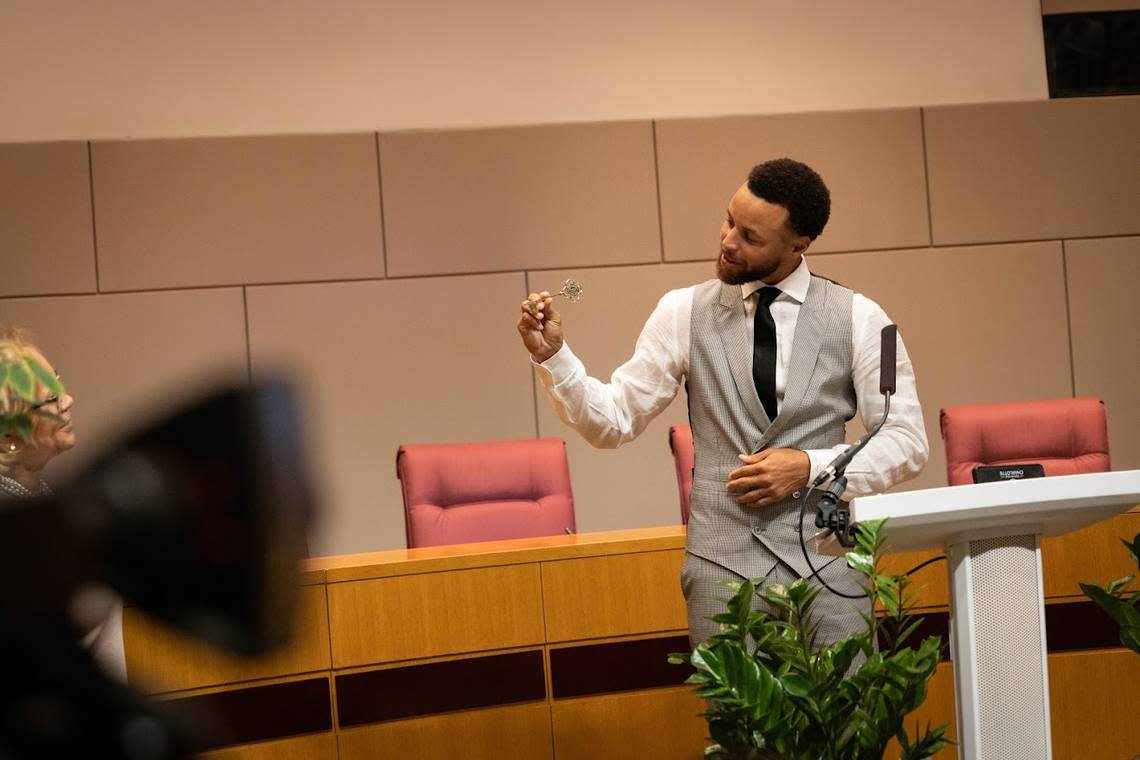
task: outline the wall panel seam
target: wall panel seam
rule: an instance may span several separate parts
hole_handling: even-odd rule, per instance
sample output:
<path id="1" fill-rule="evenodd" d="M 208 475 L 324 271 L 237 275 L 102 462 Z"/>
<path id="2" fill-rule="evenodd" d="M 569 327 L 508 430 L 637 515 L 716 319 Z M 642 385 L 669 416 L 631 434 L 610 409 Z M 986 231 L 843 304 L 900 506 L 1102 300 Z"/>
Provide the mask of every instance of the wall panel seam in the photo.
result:
<path id="1" fill-rule="evenodd" d="M 663 211 L 661 201 L 660 167 L 658 153 L 657 126 L 657 120 L 655 119 L 650 122 L 652 131 L 653 159 L 655 175 L 655 181 L 656 201 L 659 241 L 660 261 L 665 262 L 665 257 L 663 227 Z"/>
<path id="2" fill-rule="evenodd" d="M 253 380 L 252 361 L 251 335 L 248 302 L 248 288 L 243 285 L 241 289 L 242 296 L 244 328 L 245 348 L 247 363 L 247 374 L 248 382 L 252 385 Z"/>
<path id="3" fill-rule="evenodd" d="M 89 188 L 89 195 L 91 218 L 91 228 L 93 252 L 95 281 L 95 292 L 100 293 L 99 249 L 96 221 L 93 161 L 93 150 L 91 141 L 86 140 Z"/>
<path id="4" fill-rule="evenodd" d="M 925 122 L 925 108 L 919 108 L 920 124 L 920 131 L 922 143 L 923 164 L 925 187 L 928 230 L 928 245 L 933 245 L 934 241 L 933 231 L 931 187 L 927 144 Z"/>
<path id="5" fill-rule="evenodd" d="M 1066 322 L 1069 352 L 1071 393 L 1072 397 L 1076 398 L 1075 373 L 1075 361 L 1073 341 L 1073 332 L 1071 312 L 1071 296 L 1069 286 L 1069 273 L 1067 263 L 1066 241 L 1061 240 L 1061 259 L 1066 311 Z"/>
<path id="6" fill-rule="evenodd" d="M 387 256 L 388 251 L 386 237 L 386 225 L 384 214 L 385 207 L 383 193 L 382 168 L 380 154 L 380 132 L 375 132 L 374 136 L 375 164 L 377 173 L 378 201 L 382 261 L 384 277 L 388 277 L 389 272 Z"/>

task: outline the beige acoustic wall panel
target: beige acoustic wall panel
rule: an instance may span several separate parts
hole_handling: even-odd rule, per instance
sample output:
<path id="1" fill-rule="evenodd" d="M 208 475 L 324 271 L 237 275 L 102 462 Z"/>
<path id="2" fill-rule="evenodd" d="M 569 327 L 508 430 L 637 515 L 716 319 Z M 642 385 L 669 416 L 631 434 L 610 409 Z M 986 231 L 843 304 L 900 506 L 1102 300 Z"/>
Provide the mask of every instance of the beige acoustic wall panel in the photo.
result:
<path id="1" fill-rule="evenodd" d="M 87 143 L 81 142 L 0 145 L 0 296 L 87 292 L 96 291 L 95 266 Z"/>
<path id="2" fill-rule="evenodd" d="M 925 115 L 933 236 L 935 244 L 954 244 L 1130 234 L 1140 232 L 1140 128 L 1140 96 L 1108 98 L 1078 98 L 1032 102 L 927 108 Z"/>
<path id="3" fill-rule="evenodd" d="M 896 324 L 912 359 L 931 452 L 928 466 L 919 477 L 902 485 L 902 490 L 946 485 L 945 454 L 939 426 L 939 410 L 944 407 L 961 404 L 1070 397 L 1071 378 L 1061 244 L 1055 242 L 839 255 L 814 257 L 810 263 L 816 272 L 832 277 L 878 302 Z"/>
<path id="4" fill-rule="evenodd" d="M 929 239 L 921 125 L 919 109 L 908 109 L 658 121 L 656 125 L 665 260 L 670 261 L 702 259 L 715 256 L 726 207 L 733 193 L 745 182 L 752 165 L 774 158 L 789 157 L 805 162 L 821 174 L 831 193 L 832 213 L 827 228 L 813 245 L 812 251 L 861 250 L 928 245 Z"/>
<path id="5" fill-rule="evenodd" d="M 1110 454 L 1113 470 L 1140 469 L 1140 347 L 1137 330 L 1140 325 L 1140 237 L 1110 239 L 1068 241 L 1064 243 L 1068 282 L 1075 388 L 1076 395 L 1100 397 L 1106 402 L 1110 437 Z"/>
<path id="6" fill-rule="evenodd" d="M 647 426 L 638 439 L 615 449 L 596 449 L 559 420 L 536 376 L 539 428 L 541 436 L 563 438 L 567 442 L 574 492 L 578 528 L 581 532 L 680 524 L 679 496 L 668 434 L 671 425 L 688 423 L 685 392 L 682 387 L 673 401 Z M 608 383 L 612 372 L 631 357 L 640 332 L 662 296 L 671 289 L 685 287 L 715 277 L 712 258 L 706 263 L 534 272 L 527 273 L 532 290 L 556 290 L 568 276 L 580 280 L 585 291 L 579 304 L 567 304 L 559 298 L 567 341 L 592 376 Z"/>
<path id="7" fill-rule="evenodd" d="M 295 281 L 382 277 L 384 273 L 375 136 L 371 134 L 291 136 L 94 143 L 92 157 L 100 282 L 103 290 L 127 290 Z"/>
<path id="8" fill-rule="evenodd" d="M 514 325 L 519 303 L 525 295 L 522 273 L 413 280 L 255 287 L 248 290 L 250 337 L 254 373 L 285 366 L 295 372 L 306 402 L 309 446 L 324 508 L 316 539 L 311 544 L 313 554 L 337 554 L 404 547 L 405 534 L 401 491 L 395 468 L 396 451 L 400 444 L 531 438 L 535 435 L 534 402 L 528 361 Z"/>
<path id="9" fill-rule="evenodd" d="M 0 323 L 21 325 L 30 329 L 74 397 L 73 418 L 78 441 L 75 452 L 60 457 L 58 464 L 65 469 L 79 458 L 99 452 L 121 431 L 158 415 L 185 398 L 201 394 L 220 376 L 246 378 L 247 357 L 242 296 L 240 288 L 149 293 L 15 299 L 0 299 Z"/>
<path id="10" fill-rule="evenodd" d="M 380 143 L 389 273 L 398 276 L 652 262 L 661 260 L 651 124 L 647 121 L 479 130 L 380 134 Z"/>

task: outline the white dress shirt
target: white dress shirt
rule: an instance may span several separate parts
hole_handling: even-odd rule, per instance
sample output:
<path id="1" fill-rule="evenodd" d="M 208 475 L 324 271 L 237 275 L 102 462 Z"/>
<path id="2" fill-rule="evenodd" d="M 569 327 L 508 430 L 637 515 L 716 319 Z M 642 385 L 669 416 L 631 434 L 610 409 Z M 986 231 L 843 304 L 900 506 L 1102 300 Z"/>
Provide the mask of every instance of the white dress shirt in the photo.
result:
<path id="1" fill-rule="evenodd" d="M 638 338 L 633 356 L 613 373 L 608 384 L 589 376 L 566 342 L 554 356 L 535 366 L 557 415 L 596 448 L 614 448 L 637 437 L 657 414 L 667 407 L 682 386 L 688 367 L 690 348 L 690 321 L 695 285 L 664 294 Z M 884 427 L 852 461 L 846 471 L 848 486 L 845 499 L 880 492 L 919 473 L 928 459 L 928 444 L 912 366 L 900 333 L 897 349 L 896 392 L 892 395 L 890 413 Z M 880 330 L 891 322 L 880 306 L 857 292 L 852 303 L 853 353 L 852 377 L 862 422 L 869 430 L 882 415 L 883 397 L 879 392 Z M 782 404 L 796 323 L 811 280 L 806 260 L 802 258 L 798 268 L 775 286 L 782 291 L 770 307 L 777 335 L 776 392 L 778 406 Z M 810 459 L 809 483 L 847 444 L 806 451 Z M 751 337 L 756 303 L 755 292 L 765 286 L 761 281 L 740 286 Z"/>

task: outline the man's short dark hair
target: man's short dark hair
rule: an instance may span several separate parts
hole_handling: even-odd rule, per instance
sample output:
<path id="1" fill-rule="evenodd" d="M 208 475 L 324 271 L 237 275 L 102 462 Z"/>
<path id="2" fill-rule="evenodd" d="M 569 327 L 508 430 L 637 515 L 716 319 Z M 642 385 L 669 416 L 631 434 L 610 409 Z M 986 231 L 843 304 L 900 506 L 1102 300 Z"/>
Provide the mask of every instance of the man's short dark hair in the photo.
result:
<path id="1" fill-rule="evenodd" d="M 787 226 L 797 235 L 802 235 L 814 240 L 823 230 L 829 218 L 830 210 L 830 194 L 820 175 L 807 165 L 789 158 L 779 158 L 755 165 L 749 173 L 747 185 L 752 194 L 766 201 L 783 206 L 788 210 Z"/>

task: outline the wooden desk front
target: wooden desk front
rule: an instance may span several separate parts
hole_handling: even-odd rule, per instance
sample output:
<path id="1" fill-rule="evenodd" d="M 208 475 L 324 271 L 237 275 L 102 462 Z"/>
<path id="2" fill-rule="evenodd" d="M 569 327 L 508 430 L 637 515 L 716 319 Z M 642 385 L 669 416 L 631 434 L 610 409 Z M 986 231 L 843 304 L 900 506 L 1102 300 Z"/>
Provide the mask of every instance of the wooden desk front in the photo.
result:
<path id="1" fill-rule="evenodd" d="M 669 527 L 318 558 L 304 563 L 297 636 L 285 650 L 252 663 L 225 656 L 154 625 L 133 609 L 126 612 L 124 626 L 129 678 L 164 698 L 215 702 L 234 715 L 266 717 L 249 720 L 227 740 L 241 743 L 208 753 L 211 758 L 554 758 L 626 757 L 632 747 L 657 757 L 700 757 L 704 744 L 703 704 L 681 683 L 687 672 L 664 661 L 667 652 L 687 649 L 687 621 L 679 583 L 684 541 L 684 528 Z"/>
<path id="2" fill-rule="evenodd" d="M 318 758 L 624 758 L 635 752 L 658 758 L 699 758 L 704 745 L 703 705 L 678 683 L 685 673 L 664 663 L 665 652 L 687 649 L 685 609 L 678 582 L 684 542 L 684 528 L 670 527 L 319 558 L 304 564 L 297 635 L 286 649 L 255 662 L 237 660 L 162 629 L 128 608 L 124 622 L 129 677 L 164 698 L 221 702 L 222 709 L 244 717 L 234 745 L 208 753 L 216 760 Z M 1140 752 L 1140 728 L 1118 718 L 1140 709 L 1140 658 L 1104 639 L 1089 649 L 1078 630 L 1072 644 L 1053 652 L 1055 644 L 1086 625 L 1079 616 L 1058 614 L 1058 628 L 1049 631 L 1054 747 L 1085 747 L 1093 758 Z M 1118 538 L 1140 532 L 1140 513 L 1133 512 L 1051 542 L 1045 556 L 1047 602 L 1060 614 L 1088 606 L 1073 603 L 1075 579 L 1105 581 L 1131 571 Z M 945 662 L 932 684 L 928 701 L 915 717 L 954 724 L 951 663 Z M 945 608 L 945 570 L 937 564 L 926 581 L 922 605 L 933 616 Z M 890 559 L 900 572 L 913 565 L 914 555 Z"/>

